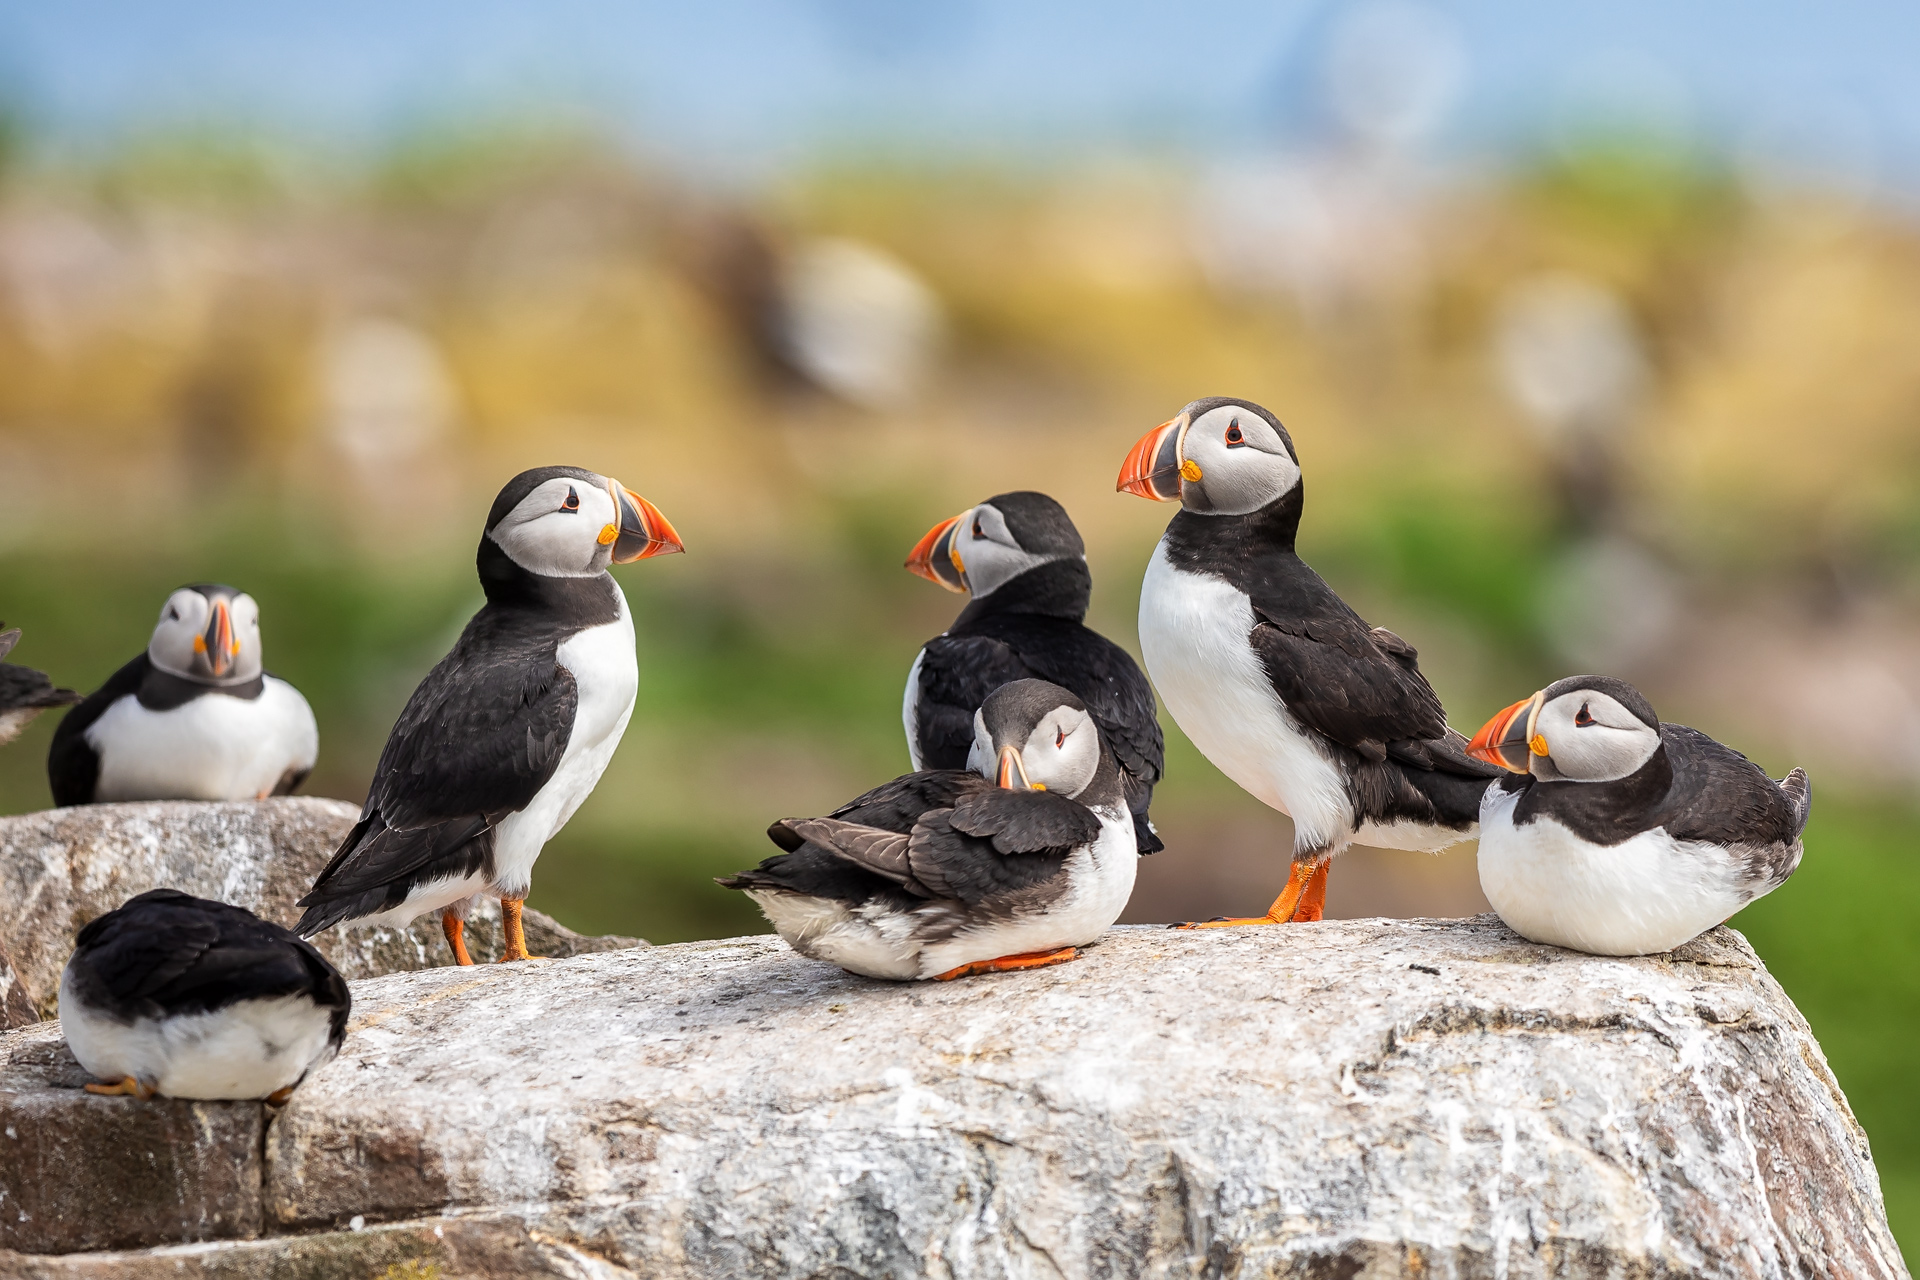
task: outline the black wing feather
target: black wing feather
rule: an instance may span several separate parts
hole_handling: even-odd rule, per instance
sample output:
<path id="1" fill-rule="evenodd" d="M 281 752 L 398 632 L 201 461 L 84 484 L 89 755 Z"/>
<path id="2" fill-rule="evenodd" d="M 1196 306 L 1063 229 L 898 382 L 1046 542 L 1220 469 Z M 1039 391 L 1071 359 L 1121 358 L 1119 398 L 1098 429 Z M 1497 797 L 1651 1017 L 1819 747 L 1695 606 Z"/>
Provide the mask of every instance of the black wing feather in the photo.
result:
<path id="1" fill-rule="evenodd" d="M 299 904 L 307 909 L 295 930 L 304 936 L 403 901 L 412 883 L 445 875 L 470 875 L 491 865 L 493 829 L 507 816 L 526 807 L 553 775 L 569 741 L 578 700 L 575 678 L 555 661 L 556 639 L 533 629 L 501 622 L 488 608 L 474 618 L 453 650 L 417 687 L 388 738 L 360 820 Z"/>
<path id="2" fill-rule="evenodd" d="M 1005 683 L 1038 675 L 1005 640 L 982 634 L 942 635 L 925 644 L 919 672 L 919 695 L 915 709 L 918 759 L 923 770 L 964 769 L 974 737 L 974 713 L 991 693 Z"/>
<path id="3" fill-rule="evenodd" d="M 1371 629 L 1328 590 L 1321 607 L 1312 617 L 1280 618 L 1255 601 L 1256 621 L 1250 639 L 1286 709 L 1304 725 L 1374 761 L 1386 759 L 1389 744 L 1442 739 L 1448 731 L 1441 702 L 1417 667 L 1415 651 L 1390 633 Z"/>

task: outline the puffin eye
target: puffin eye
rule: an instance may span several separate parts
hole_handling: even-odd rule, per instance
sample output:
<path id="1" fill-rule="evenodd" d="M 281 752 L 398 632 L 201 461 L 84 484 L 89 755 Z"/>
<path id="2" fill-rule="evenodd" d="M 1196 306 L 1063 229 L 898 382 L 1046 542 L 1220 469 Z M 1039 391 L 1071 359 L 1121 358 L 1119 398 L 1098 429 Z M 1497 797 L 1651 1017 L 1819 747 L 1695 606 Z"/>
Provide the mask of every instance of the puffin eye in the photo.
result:
<path id="1" fill-rule="evenodd" d="M 570 485 L 567 497 L 560 507 L 561 512 L 578 512 L 580 504 L 576 488 Z"/>
<path id="2" fill-rule="evenodd" d="M 1245 443 L 1243 433 L 1236 419 L 1227 429 L 1225 433 L 1225 441 L 1230 446 L 1239 446 Z"/>
<path id="3" fill-rule="evenodd" d="M 1056 749 L 1063 747 L 1066 735 L 1065 729 L 1057 729 L 1056 745 Z"/>
<path id="4" fill-rule="evenodd" d="M 977 517 L 972 524 L 972 537 L 977 540 L 985 537 L 981 523 Z"/>
<path id="5" fill-rule="evenodd" d="M 1583 703 L 1576 714 L 1574 722 L 1577 727 L 1587 727 L 1596 723 L 1590 712 L 1590 707 L 1588 703 Z"/>

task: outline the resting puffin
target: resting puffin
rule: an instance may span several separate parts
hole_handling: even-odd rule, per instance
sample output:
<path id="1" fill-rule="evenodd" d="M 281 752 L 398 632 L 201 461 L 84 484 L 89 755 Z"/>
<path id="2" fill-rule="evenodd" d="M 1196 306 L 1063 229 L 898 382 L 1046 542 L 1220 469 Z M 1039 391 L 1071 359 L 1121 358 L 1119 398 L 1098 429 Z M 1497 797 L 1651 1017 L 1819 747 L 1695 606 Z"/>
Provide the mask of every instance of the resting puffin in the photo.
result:
<path id="1" fill-rule="evenodd" d="M 462 938 L 468 900 L 485 892 L 501 898 L 506 960 L 528 960 L 520 914 L 536 857 L 596 786 L 623 734 L 635 701 L 638 679 L 633 626 L 626 599 L 607 567 L 684 549 L 672 526 L 650 502 L 606 477 L 581 468 L 551 466 L 522 472 L 494 500 L 478 549 L 477 566 L 486 601 L 446 656 L 416 688 L 389 736 L 360 818 L 299 905 L 306 909 L 295 930 L 305 938 L 341 923 L 397 925 L 436 910 L 457 963 L 472 964 Z"/>
<path id="2" fill-rule="evenodd" d="M 1040 678 L 1069 689 L 1085 702 L 1118 761 L 1142 855 L 1164 848 L 1147 816 L 1153 788 L 1163 775 L 1163 740 L 1151 687 L 1130 654 L 1083 625 L 1092 587 L 1082 539 L 1064 509 L 1052 497 L 1036 492 L 1002 493 L 935 526 L 916 544 L 905 567 L 948 590 L 973 597 L 950 628 L 923 646 L 908 675 L 902 712 L 913 769 L 962 769 L 973 741 L 975 712 L 992 690 L 1015 679 Z"/>
<path id="3" fill-rule="evenodd" d="M 61 721 L 50 748 L 47 773 L 56 806 L 143 800 L 243 800 L 292 793 L 314 767 L 318 742 L 316 721 L 304 697 L 292 685 L 263 671 L 259 608 L 251 596 L 225 584 L 195 584 L 173 591 L 164 606 L 146 651 L 126 664 Z"/>
<path id="4" fill-rule="evenodd" d="M 308 1073 L 333 1058 L 344 1038 L 351 1003 L 347 985 L 331 964 L 309 943 L 242 908 L 158 888 L 140 895 L 82 928 L 58 989 L 63 1034 L 83 1068 L 107 1082 L 87 1084 L 88 1092 L 197 1099 L 255 1099 L 282 1102 Z"/>
<path id="5" fill-rule="evenodd" d="M 1265 916 L 1208 922 L 1233 925 L 1320 919 L 1329 860 L 1352 843 L 1433 852 L 1474 835 L 1481 795 L 1498 770 L 1465 754 L 1466 739 L 1448 727 L 1440 701 L 1418 668 L 1414 648 L 1386 629 L 1369 627 L 1294 551 L 1302 507 L 1301 471 L 1291 438 L 1272 413 L 1247 401 L 1209 397 L 1195 401 L 1137 442 L 1122 468 L 1117 488 L 1150 499 L 1183 503 L 1151 558 L 1142 586 L 1139 628 L 1143 655 L 1160 695 L 1180 726 L 1212 763 L 1262 802 L 1293 817 L 1295 838 L 1290 882 Z"/>
<path id="6" fill-rule="evenodd" d="M 1119 915 L 1132 891 L 1139 854 L 1118 765 L 1084 702 L 1063 687 L 1027 678 L 997 688 L 977 711 L 968 771 L 940 770 L 910 773 L 861 796 L 822 819 L 783 819 L 768 834 L 784 853 L 718 883 L 747 892 L 794 950 L 867 976 L 900 980 L 941 979 L 1064 962 L 1101 935 Z"/>
<path id="7" fill-rule="evenodd" d="M 1478 757 L 1513 771 L 1485 791 L 1478 857 L 1482 890 L 1507 925 L 1531 940 L 1601 955 L 1639 955 L 1671 950 L 1780 886 L 1798 867 L 1811 803 L 1810 781 L 1798 767 L 1777 783 L 1743 755 L 1688 727 L 1661 723 L 1640 692 L 1618 679 L 1593 675 L 1565 678 L 1500 712 L 1481 729 L 1468 748 Z"/>
<path id="8" fill-rule="evenodd" d="M 0 747 L 11 742 L 43 711 L 55 707 L 74 705 L 82 700 L 82 695 L 73 690 L 55 687 L 46 675 L 31 668 L 0 662 Z M 0 659 L 5 658 L 17 644 L 22 634 L 19 628 L 0 629 Z"/>

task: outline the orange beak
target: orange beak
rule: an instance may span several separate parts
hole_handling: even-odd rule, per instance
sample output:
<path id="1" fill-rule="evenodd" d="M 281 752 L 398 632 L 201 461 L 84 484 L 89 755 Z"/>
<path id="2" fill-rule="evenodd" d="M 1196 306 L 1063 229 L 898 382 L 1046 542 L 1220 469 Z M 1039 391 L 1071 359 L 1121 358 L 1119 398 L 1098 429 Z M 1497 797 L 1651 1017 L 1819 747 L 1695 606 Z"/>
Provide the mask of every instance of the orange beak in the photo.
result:
<path id="1" fill-rule="evenodd" d="M 1181 472 L 1181 447 L 1189 421 L 1183 414 L 1151 430 L 1137 442 L 1125 460 L 1117 481 L 1116 490 L 1157 501 L 1174 501 L 1180 498 Z"/>
<path id="2" fill-rule="evenodd" d="M 194 639 L 193 650 L 206 656 L 210 672 L 215 679 L 223 678 L 231 671 L 240 646 L 234 636 L 229 606 L 224 599 L 212 602 L 212 613 L 205 631 Z"/>
<path id="3" fill-rule="evenodd" d="M 609 481 L 609 488 L 619 519 L 602 530 L 600 542 L 613 545 L 612 562 L 627 563 L 658 555 L 684 552 L 684 545 L 666 517 L 649 501 L 615 481 Z"/>
<path id="4" fill-rule="evenodd" d="M 1042 789 L 1035 787 L 1029 780 L 1021 754 L 1013 745 L 1003 746 L 999 754 L 996 782 L 998 787 L 1020 791 Z"/>
<path id="5" fill-rule="evenodd" d="M 970 513 L 970 510 L 936 524 L 917 542 L 904 565 L 909 571 L 952 592 L 967 593 L 964 562 L 956 544 L 956 532 Z"/>
<path id="6" fill-rule="evenodd" d="M 1530 773 L 1530 756 L 1544 753 L 1533 750 L 1535 719 L 1544 700 L 1543 690 L 1502 710 L 1485 724 L 1468 744 L 1467 753 L 1478 759 L 1516 773 Z"/>

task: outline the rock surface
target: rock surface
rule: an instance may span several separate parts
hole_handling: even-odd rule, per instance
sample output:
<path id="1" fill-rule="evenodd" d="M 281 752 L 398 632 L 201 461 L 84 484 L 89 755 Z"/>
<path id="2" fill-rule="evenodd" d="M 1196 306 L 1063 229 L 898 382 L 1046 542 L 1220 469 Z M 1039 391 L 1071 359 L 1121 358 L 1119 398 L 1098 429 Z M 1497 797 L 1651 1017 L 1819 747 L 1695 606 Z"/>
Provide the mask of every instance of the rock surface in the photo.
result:
<path id="1" fill-rule="evenodd" d="M 259 802 L 156 802 L 73 807 L 0 818 L 0 1006 L 0 1010 L 30 1003 L 41 1017 L 54 1017 L 59 979 L 79 927 L 137 894 L 161 886 L 244 906 L 267 919 L 291 926 L 301 913 L 295 906 L 357 818 L 359 807 L 335 800 L 288 796 Z M 452 963 L 436 919 L 421 919 L 405 929 L 331 929 L 314 942 L 350 980 Z M 537 911 L 523 914 L 530 949 L 539 954 L 562 957 L 641 944 L 639 938 L 584 938 Z M 475 961 L 491 960 L 501 953 L 498 904 L 487 901 L 469 923 L 469 948 Z"/>
<path id="2" fill-rule="evenodd" d="M 0 1035 L 0 1118 L 33 1114 L 34 1126 L 0 1131 L 0 1245 L 39 1255 L 0 1257 L 0 1274 L 43 1277 L 199 1275 L 692 1276 L 1815 1276 L 1904 1277 L 1865 1141 L 1804 1022 L 1737 933 L 1720 929 L 1668 957 L 1610 960 L 1531 945 L 1488 916 L 1467 921 L 1355 921 L 1197 933 L 1124 928 L 1073 964 L 943 984 L 893 985 L 856 978 L 762 938 L 618 951 L 541 964 L 400 974 L 355 984 L 355 1017 L 343 1054 L 306 1083 L 253 1147 L 247 1106 L 201 1124 L 173 1167 L 211 1170 L 214 1152 L 260 1156 L 257 1227 L 244 1197 L 202 1173 L 167 1214 L 135 1204 L 114 1241 L 221 1241 L 167 1249 L 54 1256 L 71 1238 L 12 1221 L 21 1170 L 55 1163 L 31 1150 L 64 1124 L 66 1163 L 88 1168 L 125 1159 L 102 1110 L 151 1147 L 185 1126 L 166 1108 L 80 1095 L 52 1025 Z M 73 1172 L 38 1202 L 115 1217 L 116 1199 Z"/>

